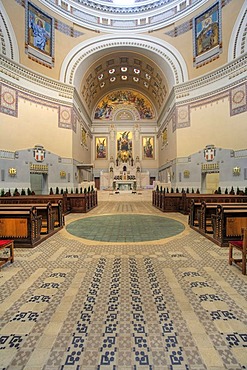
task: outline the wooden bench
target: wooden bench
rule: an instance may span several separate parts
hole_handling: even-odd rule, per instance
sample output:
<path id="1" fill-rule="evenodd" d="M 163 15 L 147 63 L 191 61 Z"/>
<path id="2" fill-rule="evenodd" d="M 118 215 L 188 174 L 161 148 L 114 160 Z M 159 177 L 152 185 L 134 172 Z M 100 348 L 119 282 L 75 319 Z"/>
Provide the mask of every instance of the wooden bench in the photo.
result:
<path id="1" fill-rule="evenodd" d="M 208 194 L 186 193 L 166 193 L 161 191 L 156 190 L 152 192 L 152 205 L 164 212 L 179 212 L 183 214 L 190 215 L 192 202 L 196 204 L 201 204 L 203 201 L 207 203 L 214 203 L 218 204 L 225 203 L 238 203 L 247 202 L 247 195 L 240 195 L 218 194 Z M 190 220 L 197 220 L 196 216 L 194 218 L 190 216 Z"/>
<path id="2" fill-rule="evenodd" d="M 9 260 L 12 264 L 14 261 L 14 240 L 10 240 L 9 239 L 5 240 L 0 240 L 0 249 L 1 251 L 7 248 L 9 248 L 9 256 L 4 257 L 0 257 L 0 267 L 7 263 Z"/>
<path id="3" fill-rule="evenodd" d="M 0 239 L 13 239 L 15 243 L 15 246 L 26 247 L 33 247 L 39 244 L 41 240 L 41 234 L 40 236 L 42 221 L 42 216 L 37 214 L 37 209 L 33 206 L 26 207 L 26 206 L 17 205 L 10 208 L 2 206 L 0 206 Z"/>
<path id="4" fill-rule="evenodd" d="M 86 213 L 90 211 L 93 208 L 97 206 L 97 193 L 98 192 L 94 191 L 89 193 L 83 194 L 67 194 L 67 198 L 70 209 L 70 212 L 75 213 Z"/>
<path id="5" fill-rule="evenodd" d="M 216 214 L 212 215 L 213 229 L 213 237 L 216 243 L 222 246 L 228 246 L 228 242 L 231 240 L 241 240 L 241 229 L 247 227 L 247 208 L 243 207 L 238 207 L 236 204 L 235 207 L 227 207 L 227 205 L 217 205 Z"/>
<path id="6" fill-rule="evenodd" d="M 242 231 L 242 236 L 241 240 L 237 241 L 229 241 L 229 263 L 231 266 L 233 262 L 234 263 L 241 268 L 243 276 L 244 275 L 246 275 L 246 264 L 247 244 L 247 228 L 243 228 Z M 237 257 L 237 259 L 234 255 L 233 249 L 237 249 L 237 251 L 241 252 L 242 256 L 242 258 Z"/>
<path id="7" fill-rule="evenodd" d="M 41 234 L 49 234 L 53 232 L 54 230 L 54 212 L 50 203 L 46 203 L 48 204 L 35 204 L 35 208 L 37 209 L 37 214 L 41 216 L 42 218 L 41 230 Z M 1 206 L 0 207 L 2 209 L 10 209 L 10 210 L 20 206 L 19 204 L 5 204 Z M 23 204 L 21 205 L 23 207 L 27 207 L 29 208 L 33 206 L 33 204 Z"/>
<path id="8" fill-rule="evenodd" d="M 216 214 L 218 204 L 214 203 L 210 203 L 202 202 L 201 204 L 201 208 L 198 212 L 199 225 L 199 230 L 203 233 L 213 233 L 213 230 L 212 215 Z M 224 208 L 224 210 L 229 209 L 247 209 L 247 203 L 223 203 L 222 205 Z"/>
<path id="9" fill-rule="evenodd" d="M 37 195 L 23 196 L 25 195 L 16 196 L 0 197 L 0 205 L 7 204 L 30 204 L 34 205 L 39 204 L 45 204 L 49 203 L 53 205 L 56 204 L 60 204 L 62 212 L 62 214 L 67 214 L 70 212 L 70 208 L 68 202 L 66 193 L 62 195 Z"/>

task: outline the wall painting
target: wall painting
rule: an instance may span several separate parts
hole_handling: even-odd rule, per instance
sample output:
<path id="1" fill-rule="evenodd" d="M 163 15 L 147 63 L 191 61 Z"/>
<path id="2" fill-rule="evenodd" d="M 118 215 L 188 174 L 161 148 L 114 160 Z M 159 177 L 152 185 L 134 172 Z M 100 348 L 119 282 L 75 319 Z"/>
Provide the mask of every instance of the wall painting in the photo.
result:
<path id="1" fill-rule="evenodd" d="M 194 65 L 197 67 L 204 64 L 217 58 L 222 48 L 221 16 L 221 0 L 218 0 L 216 3 L 198 16 L 193 19 L 194 47 Z"/>
<path id="2" fill-rule="evenodd" d="M 54 65 L 54 19 L 30 2 L 26 0 L 26 29 L 25 46 L 28 57 L 46 66 L 51 67 Z"/>
<path id="3" fill-rule="evenodd" d="M 101 100 L 96 108 L 94 115 L 94 120 L 111 120 L 114 112 L 115 111 L 120 108 L 124 108 L 130 110 L 135 109 L 139 116 L 139 119 L 151 119 L 155 118 L 154 110 L 152 105 L 150 101 L 143 95 L 138 92 L 136 92 L 129 90 L 117 90 L 107 95 Z"/>
<path id="4" fill-rule="evenodd" d="M 107 137 L 96 137 L 95 140 L 96 155 L 96 159 L 107 159 Z"/>
<path id="5" fill-rule="evenodd" d="M 155 137 L 150 136 L 146 137 L 143 137 L 142 140 L 143 155 L 143 159 L 154 159 L 154 138 Z"/>
<path id="6" fill-rule="evenodd" d="M 123 131 L 125 132 L 118 132 L 117 135 L 117 157 L 120 162 L 126 162 L 132 158 L 132 132 L 128 131 Z"/>

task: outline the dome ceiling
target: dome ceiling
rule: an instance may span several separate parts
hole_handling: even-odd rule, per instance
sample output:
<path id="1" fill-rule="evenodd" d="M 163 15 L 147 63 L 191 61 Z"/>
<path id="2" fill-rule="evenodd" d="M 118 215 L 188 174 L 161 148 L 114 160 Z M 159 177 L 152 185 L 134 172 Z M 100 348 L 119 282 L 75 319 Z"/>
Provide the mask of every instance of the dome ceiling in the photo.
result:
<path id="1" fill-rule="evenodd" d="M 152 61 L 143 55 L 132 52 L 115 52 L 105 56 L 93 63 L 85 75 L 82 81 L 80 91 L 81 96 L 91 113 L 101 97 L 114 90 L 119 89 L 125 90 L 128 89 L 138 91 L 148 98 L 153 104 L 158 112 L 166 99 L 167 91 L 167 85 L 165 76 L 159 67 Z"/>
<path id="2" fill-rule="evenodd" d="M 101 0 L 97 1 L 89 0 L 64 0 L 60 1 L 52 0 L 39 0 L 40 2 L 74 23 L 93 30 L 112 32 L 139 32 L 154 30 L 167 26 L 186 16 L 209 0 L 144 0 L 140 1 L 136 0 Z"/>

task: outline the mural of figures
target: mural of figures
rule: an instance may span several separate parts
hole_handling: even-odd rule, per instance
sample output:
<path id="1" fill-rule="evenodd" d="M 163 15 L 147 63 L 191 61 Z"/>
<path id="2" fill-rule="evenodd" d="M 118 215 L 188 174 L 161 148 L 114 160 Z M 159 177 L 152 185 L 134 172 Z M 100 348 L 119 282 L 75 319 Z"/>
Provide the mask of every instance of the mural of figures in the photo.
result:
<path id="1" fill-rule="evenodd" d="M 95 111 L 94 118 L 95 119 L 107 120 L 111 119 L 112 114 L 114 110 L 120 106 L 129 107 L 134 107 L 138 112 L 140 119 L 150 119 L 154 118 L 154 110 L 150 101 L 143 95 L 139 93 L 132 91 L 127 90 L 121 91 L 123 90 L 119 90 L 111 93 L 104 97 L 102 101 L 98 105 Z"/>
<path id="2" fill-rule="evenodd" d="M 107 138 L 105 137 L 96 137 L 96 159 L 107 159 Z"/>
<path id="3" fill-rule="evenodd" d="M 220 33 L 221 25 L 221 17 L 219 1 L 212 6 L 212 7 L 208 9 L 198 17 L 194 18 L 194 59 L 198 61 L 205 60 L 211 57 L 211 52 L 210 54 L 211 49 L 218 47 L 219 48 L 213 52 L 215 53 L 219 53 L 221 46 L 221 31 Z M 204 57 L 199 57 L 205 53 Z"/>
<path id="4" fill-rule="evenodd" d="M 125 132 L 121 132 L 117 133 L 117 156 L 120 161 L 125 162 L 126 162 L 132 158 L 132 133 L 129 131 L 123 131 Z"/>
<path id="5" fill-rule="evenodd" d="M 143 140 L 143 159 L 154 159 L 154 137 L 144 137 Z"/>
<path id="6" fill-rule="evenodd" d="M 28 41 L 29 45 L 33 47 L 46 54 L 51 55 L 51 49 L 52 27 L 52 18 L 48 16 L 40 10 L 28 2 L 28 36 L 29 34 Z"/>

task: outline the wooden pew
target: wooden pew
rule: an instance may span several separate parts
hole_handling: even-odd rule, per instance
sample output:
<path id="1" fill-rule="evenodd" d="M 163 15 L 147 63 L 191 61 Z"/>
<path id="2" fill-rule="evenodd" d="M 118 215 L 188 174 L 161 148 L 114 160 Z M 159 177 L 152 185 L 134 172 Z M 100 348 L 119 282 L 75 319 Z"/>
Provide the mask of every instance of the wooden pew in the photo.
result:
<path id="1" fill-rule="evenodd" d="M 42 216 L 41 234 L 50 234 L 54 232 L 54 216 L 55 210 L 54 212 L 54 207 L 52 207 L 51 203 L 46 203 L 48 204 L 35 204 L 35 208 L 37 209 L 37 214 Z M 1 208 L 12 209 L 19 206 L 18 204 L 6 204 L 1 207 Z M 25 207 L 29 207 L 29 208 L 33 206 L 33 204 L 23 204 L 20 206 Z"/>
<path id="2" fill-rule="evenodd" d="M 42 213 L 42 206 L 46 206 L 49 204 L 51 205 L 53 217 L 53 223 L 55 228 L 62 228 L 64 225 L 64 211 L 63 202 L 61 196 L 47 196 L 39 195 L 37 196 L 18 196 L 4 197 L 0 197 L 0 206 L 12 204 L 13 205 L 24 205 L 31 206 L 31 205 L 39 207 L 40 209 L 38 213 Z M 49 222 L 48 229 L 48 233 L 52 228 L 52 222 Z M 43 210 L 43 219 L 45 216 Z M 43 224 L 44 226 L 44 219 Z"/>
<path id="3" fill-rule="evenodd" d="M 245 195 L 213 194 L 206 194 L 188 193 L 184 193 L 182 194 L 181 207 L 181 213 L 186 214 L 190 214 L 191 201 L 194 200 L 195 203 L 202 203 L 202 202 L 219 204 L 226 203 L 242 203 L 247 202 L 247 196 Z"/>
<path id="4" fill-rule="evenodd" d="M 199 225 L 199 230 L 203 233 L 213 233 L 212 215 L 216 214 L 218 204 L 216 203 L 210 203 L 202 202 L 201 204 L 201 208 L 198 212 Z M 223 203 L 224 209 L 239 209 L 246 208 L 247 210 L 247 203 Z"/>
<path id="5" fill-rule="evenodd" d="M 41 234 L 42 216 L 37 214 L 37 209 L 33 206 L 26 207 L 26 206 L 17 205 L 10 208 L 2 206 L 0 206 L 0 237 L 2 240 L 13 239 L 16 247 L 33 247 L 37 245 L 41 242 Z"/>
<path id="6" fill-rule="evenodd" d="M 97 206 L 97 193 L 95 190 L 94 192 L 90 192 L 85 194 L 67 194 L 68 204 L 69 204 L 70 212 L 75 213 L 86 213 L 92 209 L 93 208 Z"/>
<path id="7" fill-rule="evenodd" d="M 228 246 L 228 242 L 231 240 L 241 240 L 241 232 L 242 228 L 247 228 L 247 208 L 236 205 L 234 207 L 230 207 L 226 205 L 217 205 L 216 214 L 212 215 L 213 227 L 213 238 L 216 243 L 221 246 Z"/>
<path id="8" fill-rule="evenodd" d="M 214 194 L 208 194 L 186 193 L 170 193 L 160 192 L 156 190 L 152 192 L 152 205 L 158 208 L 164 212 L 179 212 L 186 215 L 189 215 L 189 223 L 194 227 L 194 221 L 197 221 L 198 219 L 195 214 L 191 214 L 191 209 L 192 201 L 199 206 L 202 202 L 219 204 L 224 203 L 240 203 L 247 202 L 247 196 L 245 195 Z M 193 210 L 196 212 L 198 211 L 195 209 Z"/>
<path id="9" fill-rule="evenodd" d="M 190 209 L 188 222 L 190 226 L 190 227 L 194 228 L 195 227 L 199 227 L 199 214 L 201 207 L 201 202 L 194 201 L 196 200 L 194 199 L 191 200 Z"/>

